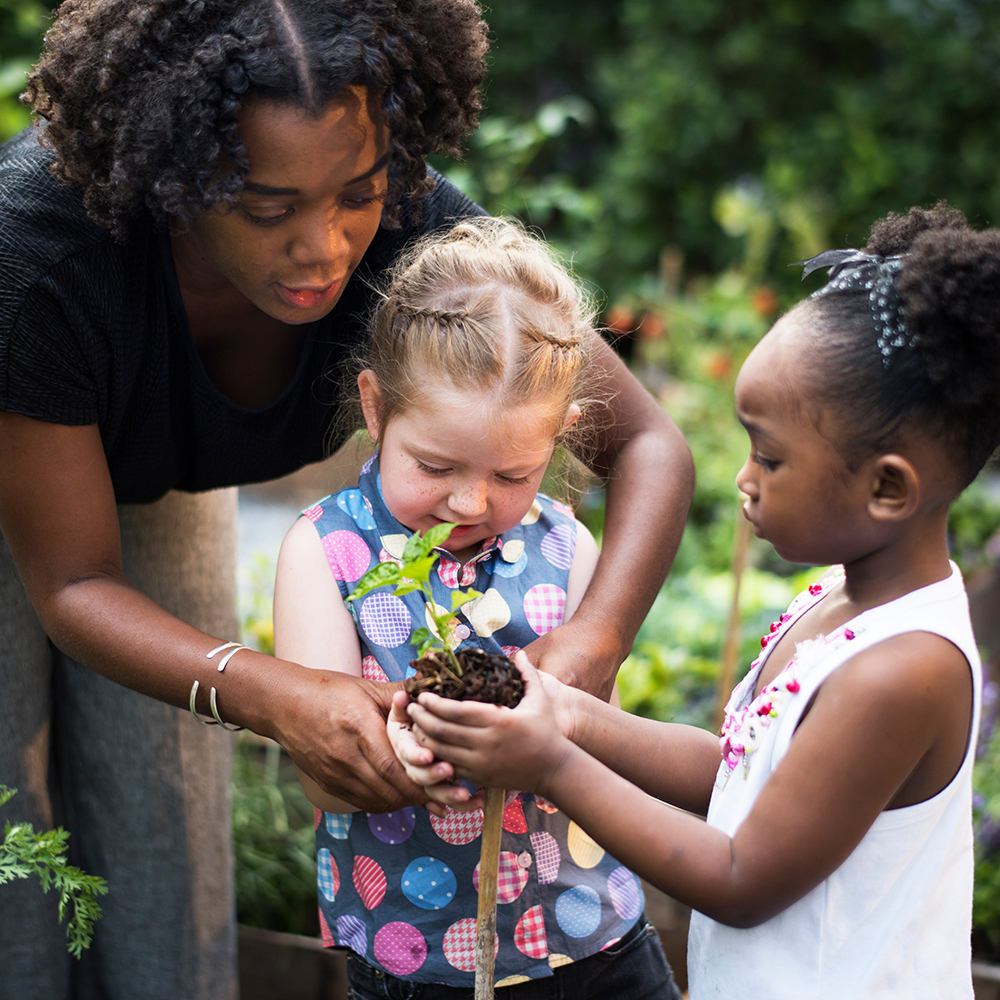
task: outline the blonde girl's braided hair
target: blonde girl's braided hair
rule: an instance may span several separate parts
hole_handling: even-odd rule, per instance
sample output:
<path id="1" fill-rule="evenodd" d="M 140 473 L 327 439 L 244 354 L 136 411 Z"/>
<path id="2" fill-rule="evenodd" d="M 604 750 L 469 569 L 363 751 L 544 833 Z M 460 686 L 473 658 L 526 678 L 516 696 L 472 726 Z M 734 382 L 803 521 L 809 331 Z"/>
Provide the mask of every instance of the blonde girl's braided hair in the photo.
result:
<path id="1" fill-rule="evenodd" d="M 373 322 L 368 356 L 363 362 L 373 373 L 379 389 L 381 427 L 385 427 L 392 417 L 431 395 L 443 376 L 457 391 L 479 390 L 505 405 L 517 405 L 543 397 L 550 405 L 557 428 L 561 428 L 572 403 L 582 405 L 593 314 L 587 297 L 549 246 L 513 221 L 495 218 L 475 218 L 461 222 L 445 234 L 433 234 L 417 242 L 396 264 Z"/>

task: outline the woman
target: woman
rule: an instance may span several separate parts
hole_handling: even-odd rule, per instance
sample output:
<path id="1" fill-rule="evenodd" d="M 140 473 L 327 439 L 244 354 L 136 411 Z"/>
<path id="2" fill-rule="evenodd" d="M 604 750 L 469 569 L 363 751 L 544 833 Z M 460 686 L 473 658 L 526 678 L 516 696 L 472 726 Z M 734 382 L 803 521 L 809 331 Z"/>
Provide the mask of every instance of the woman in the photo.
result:
<path id="1" fill-rule="evenodd" d="M 363 682 L 239 649 L 221 674 L 219 645 L 232 638 L 233 493 L 218 488 L 277 477 L 326 454 L 340 401 L 323 374 L 348 355 L 361 336 L 372 282 L 410 237 L 479 210 L 447 183 L 428 176 L 422 157 L 433 150 L 453 151 L 477 122 L 486 30 L 474 0 L 365 0 L 70 0 L 62 5 L 26 97 L 47 124 L 10 142 L 0 154 L 0 529 L 7 544 L 0 573 L 0 683 L 5 693 L 0 744 L 0 780 L 23 791 L 7 808 L 11 819 L 68 825 L 78 861 L 111 884 L 92 952 L 78 968 L 67 962 L 52 902 L 31 886 L 0 894 L 0 995 L 23 997 L 235 997 L 227 790 L 230 745 L 223 733 L 195 725 L 185 707 L 274 738 L 326 789 L 372 811 L 425 800 L 394 762 L 384 734 L 385 694 Z M 540 639 L 528 650 L 536 663 L 570 682 L 607 696 L 616 670 L 674 555 L 691 491 L 690 457 L 678 432 L 602 344 L 599 363 L 617 394 L 596 427 L 592 467 L 610 478 L 605 553 L 573 623 Z"/>

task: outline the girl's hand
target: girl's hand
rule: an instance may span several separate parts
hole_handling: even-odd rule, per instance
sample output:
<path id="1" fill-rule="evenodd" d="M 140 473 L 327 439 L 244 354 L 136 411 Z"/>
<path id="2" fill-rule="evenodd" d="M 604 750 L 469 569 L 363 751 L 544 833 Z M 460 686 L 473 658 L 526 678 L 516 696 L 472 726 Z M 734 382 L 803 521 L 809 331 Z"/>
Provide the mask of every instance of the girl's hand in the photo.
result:
<path id="1" fill-rule="evenodd" d="M 432 801 L 426 805 L 429 811 L 440 816 L 444 814 L 444 805 L 463 811 L 483 805 L 480 797 L 472 795 L 469 790 L 454 779 L 454 769 L 450 763 L 435 760 L 433 752 L 417 742 L 413 732 L 413 724 L 407 714 L 408 696 L 405 691 L 396 691 L 393 697 L 391 708 L 387 721 L 387 734 L 397 758 L 402 765 L 411 781 L 422 786 Z"/>
<path id="2" fill-rule="evenodd" d="M 516 709 L 468 701 L 456 701 L 425 693 L 407 709 L 414 724 L 413 735 L 420 746 L 432 752 L 437 760 L 451 762 L 455 777 L 486 787 L 516 788 L 544 794 L 543 783 L 553 774 L 572 747 L 559 727 L 553 704 L 545 690 L 548 686 L 559 699 L 560 684 L 551 678 L 545 681 L 521 653 L 515 659 L 525 684 L 525 695 Z"/>
<path id="3" fill-rule="evenodd" d="M 525 652 L 521 650 L 514 654 L 513 660 L 524 678 L 526 669 L 536 674 L 543 690 L 550 702 L 555 719 L 561 734 L 569 740 L 573 740 L 576 727 L 576 707 L 582 695 L 575 685 L 565 683 L 551 673 L 544 670 L 535 670 Z"/>

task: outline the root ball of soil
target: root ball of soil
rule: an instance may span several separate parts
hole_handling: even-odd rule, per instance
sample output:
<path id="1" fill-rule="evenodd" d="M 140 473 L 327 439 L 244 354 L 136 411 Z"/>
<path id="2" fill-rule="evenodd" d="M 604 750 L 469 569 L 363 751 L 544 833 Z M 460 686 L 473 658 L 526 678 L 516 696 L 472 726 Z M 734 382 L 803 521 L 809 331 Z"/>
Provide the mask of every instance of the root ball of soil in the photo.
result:
<path id="1" fill-rule="evenodd" d="M 472 700 L 514 708 L 525 693 L 520 673 L 507 656 L 487 653 L 480 649 L 464 648 L 455 652 L 463 671 L 460 677 L 454 673 L 445 654 L 434 649 L 422 658 L 410 662 L 418 673 L 404 682 L 405 689 L 412 700 L 416 700 L 422 692 L 427 691 L 455 700 Z"/>

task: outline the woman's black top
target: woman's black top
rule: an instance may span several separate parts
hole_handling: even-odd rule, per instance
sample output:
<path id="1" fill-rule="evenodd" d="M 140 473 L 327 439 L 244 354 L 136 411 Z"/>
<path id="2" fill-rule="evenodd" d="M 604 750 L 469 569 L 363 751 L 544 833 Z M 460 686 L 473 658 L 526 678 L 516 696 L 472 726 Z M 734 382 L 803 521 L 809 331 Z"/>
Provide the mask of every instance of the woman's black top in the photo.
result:
<path id="1" fill-rule="evenodd" d="M 309 326 L 296 375 L 275 400 L 260 409 L 238 405 L 214 387 L 203 367 L 190 332 L 175 272 L 168 234 L 150 220 L 138 222 L 127 240 L 119 243 L 85 214 L 79 189 L 57 183 L 50 174 L 51 152 L 39 146 L 37 130 L 29 129 L 0 147 L 0 409 L 59 424 L 99 426 L 118 503 L 152 502 L 171 489 L 194 491 L 273 479 L 323 457 L 339 442 L 329 437 L 340 403 L 337 372 L 361 341 L 374 294 L 370 286 L 410 238 L 483 211 L 443 178 L 424 200 L 418 225 L 412 224 L 406 211 L 399 230 L 380 229 L 331 314 Z"/>

